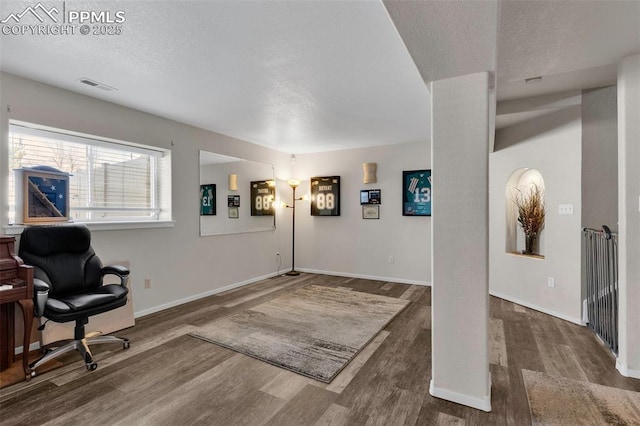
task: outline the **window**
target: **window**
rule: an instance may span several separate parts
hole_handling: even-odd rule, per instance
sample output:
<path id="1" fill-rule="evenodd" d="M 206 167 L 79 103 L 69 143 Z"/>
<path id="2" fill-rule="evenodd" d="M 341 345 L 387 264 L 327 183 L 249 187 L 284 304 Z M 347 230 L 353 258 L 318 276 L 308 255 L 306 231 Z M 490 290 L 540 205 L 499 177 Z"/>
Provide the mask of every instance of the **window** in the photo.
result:
<path id="1" fill-rule="evenodd" d="M 16 169 L 38 166 L 49 166 L 70 174 L 69 183 L 69 212 L 72 219 L 79 222 L 126 222 L 170 220 L 170 151 L 159 148 L 112 140 L 19 122 L 11 121 L 9 127 L 8 149 L 9 171 L 8 191 L 9 199 L 9 223 L 15 223 L 15 211 Z"/>

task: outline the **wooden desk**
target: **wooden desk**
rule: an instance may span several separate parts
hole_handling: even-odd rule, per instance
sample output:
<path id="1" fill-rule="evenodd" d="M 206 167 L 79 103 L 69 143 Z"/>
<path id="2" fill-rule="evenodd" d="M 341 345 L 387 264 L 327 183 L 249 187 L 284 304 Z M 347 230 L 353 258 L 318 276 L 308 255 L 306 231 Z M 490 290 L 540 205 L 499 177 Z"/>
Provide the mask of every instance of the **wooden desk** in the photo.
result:
<path id="1" fill-rule="evenodd" d="M 18 304 L 22 311 L 24 324 L 23 343 L 23 368 L 27 382 L 31 377 L 30 370 L 28 366 L 28 356 L 34 315 L 33 292 L 33 268 L 25 265 L 19 257 L 15 255 L 15 237 L 0 236 L 0 287 L 0 325 L 0 371 L 7 370 L 15 360 L 15 320 L 14 305 Z"/>

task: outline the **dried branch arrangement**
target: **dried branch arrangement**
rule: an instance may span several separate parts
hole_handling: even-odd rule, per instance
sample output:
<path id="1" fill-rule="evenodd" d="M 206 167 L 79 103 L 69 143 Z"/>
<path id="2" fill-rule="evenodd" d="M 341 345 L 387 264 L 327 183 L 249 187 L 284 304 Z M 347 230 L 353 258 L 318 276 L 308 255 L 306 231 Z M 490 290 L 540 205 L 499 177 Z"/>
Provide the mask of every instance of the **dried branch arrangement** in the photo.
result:
<path id="1" fill-rule="evenodd" d="M 527 194 L 519 190 L 514 199 L 518 212 L 518 222 L 522 228 L 525 236 L 525 249 L 524 254 L 536 254 L 537 248 L 536 243 L 540 233 L 544 227 L 545 219 L 545 206 L 543 196 L 543 192 L 536 184 L 532 184 Z"/>

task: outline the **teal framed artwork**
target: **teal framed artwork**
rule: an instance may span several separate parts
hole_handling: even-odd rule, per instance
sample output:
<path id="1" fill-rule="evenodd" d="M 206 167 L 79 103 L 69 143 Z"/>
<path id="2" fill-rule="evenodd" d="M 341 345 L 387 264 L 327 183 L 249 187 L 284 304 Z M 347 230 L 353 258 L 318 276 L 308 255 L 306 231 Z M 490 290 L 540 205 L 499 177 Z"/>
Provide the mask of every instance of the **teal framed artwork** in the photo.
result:
<path id="1" fill-rule="evenodd" d="M 403 171 L 403 216 L 431 216 L 432 197 L 431 174 L 431 170 L 421 170 Z"/>
<path id="2" fill-rule="evenodd" d="M 212 215 L 216 215 L 216 184 L 204 184 L 200 186 L 200 216 Z"/>

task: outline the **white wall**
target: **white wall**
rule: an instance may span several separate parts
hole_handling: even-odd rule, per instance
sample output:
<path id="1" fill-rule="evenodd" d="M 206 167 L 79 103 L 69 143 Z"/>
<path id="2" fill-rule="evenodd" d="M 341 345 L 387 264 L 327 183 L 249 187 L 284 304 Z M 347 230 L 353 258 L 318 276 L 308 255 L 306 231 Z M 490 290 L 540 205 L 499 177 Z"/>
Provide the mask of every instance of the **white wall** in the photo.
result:
<path id="1" fill-rule="evenodd" d="M 495 150 L 490 156 L 490 293 L 577 323 L 581 323 L 581 133 L 581 105 L 574 105 L 550 111 L 546 114 L 519 124 L 499 130 L 496 135 Z M 535 168 L 542 174 L 545 183 L 546 221 L 544 229 L 544 260 L 505 253 L 505 219 L 506 207 L 505 186 L 511 173 L 519 168 Z M 573 215 L 558 215 L 558 204 L 573 204 Z M 549 276 L 555 279 L 555 289 L 547 286 Z"/>
<path id="2" fill-rule="evenodd" d="M 199 236 L 199 198 L 198 152 L 202 149 L 242 158 L 275 164 L 276 176 L 288 178 L 291 166 L 288 155 L 249 143 L 60 89 L 8 74 L 2 73 L 0 77 L 0 92 L 2 96 L 0 189 L 5 187 L 8 174 L 7 155 L 8 120 L 13 119 L 117 139 L 167 148 L 172 150 L 172 183 L 174 228 L 93 231 L 93 247 L 104 261 L 127 260 L 132 269 L 131 282 L 135 313 L 146 313 L 164 306 L 225 287 L 275 273 L 277 265 L 274 253 L 287 246 L 288 233 L 275 231 L 204 237 Z M 8 208 L 4 191 L 0 199 L 1 225 L 7 225 Z M 151 289 L 144 289 L 144 278 L 152 279 Z M 7 113 L 7 105 L 11 105 L 11 112 Z M 226 180 L 220 184 L 226 186 Z"/>
<path id="3" fill-rule="evenodd" d="M 274 164 L 277 183 L 276 197 L 289 201 L 292 192 L 285 180 L 294 177 L 289 155 L 225 136 L 8 74 L 2 73 L 0 77 L 0 93 L 2 97 L 0 187 L 4 187 L 9 172 L 6 165 L 8 120 L 13 119 L 171 149 L 172 157 L 173 228 L 93 231 L 93 246 L 104 261 L 129 261 L 135 313 L 144 314 L 232 285 L 276 273 L 279 265 L 275 253 L 282 254 L 281 272 L 291 265 L 291 214 L 289 209 L 276 211 L 276 231 L 199 237 L 199 185 L 198 152 L 204 150 Z M 308 192 L 308 178 L 315 175 L 342 175 L 342 216 L 334 218 L 309 216 L 308 201 L 298 204 L 296 265 L 308 270 L 373 277 L 404 282 L 427 284 L 430 276 L 430 217 L 402 217 L 401 170 L 429 168 L 429 147 L 426 140 L 420 143 L 303 155 L 299 155 L 295 167 L 295 177 L 305 179 L 298 194 Z M 381 218 L 377 220 L 362 220 L 359 199 L 359 189 L 382 188 Z M 362 184 L 362 162 L 378 162 L 378 184 Z M 1 226 L 7 225 L 8 208 L 4 194 L 0 198 Z M 144 278 L 152 279 L 151 289 L 144 289 Z M 219 214 L 225 213 L 226 207 L 219 205 Z M 394 256 L 394 264 L 388 263 L 389 256 Z M 11 113 L 6 113 L 7 105 L 11 105 Z M 226 179 L 220 185 L 227 187 Z"/>
<path id="4" fill-rule="evenodd" d="M 620 309 L 619 314 L 619 357 L 617 361 L 617 368 L 625 376 L 640 378 L 640 310 L 637 305 L 640 298 L 640 222 L 640 171 L 638 167 L 640 163 L 640 99 L 640 53 L 624 58 L 618 67 L 618 89 L 617 93 L 618 123 L 618 160 L 619 266 Z"/>
<path id="5" fill-rule="evenodd" d="M 296 269 L 321 271 L 334 274 L 363 276 L 408 283 L 427 284 L 430 279 L 430 237 L 431 217 L 402 217 L 402 170 L 430 169 L 429 143 L 425 134 L 425 141 L 369 148 L 338 151 L 297 156 L 294 168 L 295 178 L 303 180 L 296 192 L 297 197 L 309 192 L 309 177 L 341 175 L 341 215 L 337 217 L 310 216 L 309 201 L 298 201 L 296 213 Z M 380 219 L 363 219 L 359 196 L 361 189 L 381 189 Z M 377 162 L 377 184 L 363 184 L 363 169 L 361 165 L 366 162 Z M 286 219 L 280 221 L 290 227 L 291 212 L 287 210 Z M 279 193 L 284 200 L 290 202 L 291 189 L 286 193 Z M 393 263 L 389 263 L 389 256 L 393 256 Z"/>
<path id="6" fill-rule="evenodd" d="M 584 91 L 582 97 L 582 227 L 600 229 L 602 225 L 607 225 L 616 233 L 618 228 L 618 192 L 617 117 L 616 94 L 617 90 L 616 86 L 607 87 Z"/>
<path id="7" fill-rule="evenodd" d="M 433 214 L 432 233 L 432 376 L 429 393 L 437 397 L 486 411 L 491 411 L 491 383 L 489 366 L 488 224 L 488 206 L 489 100 L 489 73 L 484 72 L 431 82 L 432 106 Z"/>

